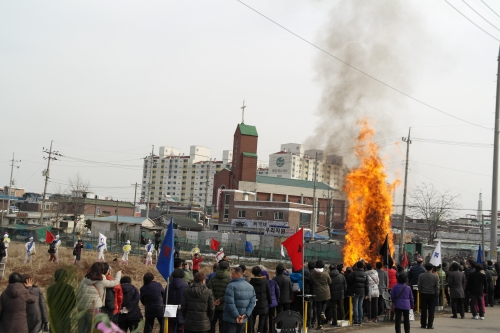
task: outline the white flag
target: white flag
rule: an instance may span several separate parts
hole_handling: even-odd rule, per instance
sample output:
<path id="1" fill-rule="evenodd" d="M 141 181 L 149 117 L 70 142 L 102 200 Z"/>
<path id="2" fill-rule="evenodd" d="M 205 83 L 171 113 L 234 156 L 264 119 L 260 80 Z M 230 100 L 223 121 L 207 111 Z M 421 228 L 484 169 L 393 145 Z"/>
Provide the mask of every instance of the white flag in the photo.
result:
<path id="1" fill-rule="evenodd" d="M 100 243 L 102 239 L 105 245 L 106 243 L 107 245 L 107 237 L 105 236 L 101 233 L 99 233 L 99 243 Z"/>
<path id="2" fill-rule="evenodd" d="M 282 257 L 285 257 L 284 250 L 284 248 L 282 244 L 281 245 L 281 253 Z"/>
<path id="3" fill-rule="evenodd" d="M 434 265 L 434 266 L 438 266 L 442 264 L 441 253 L 441 240 L 439 240 L 437 245 L 431 258 L 430 263 Z"/>

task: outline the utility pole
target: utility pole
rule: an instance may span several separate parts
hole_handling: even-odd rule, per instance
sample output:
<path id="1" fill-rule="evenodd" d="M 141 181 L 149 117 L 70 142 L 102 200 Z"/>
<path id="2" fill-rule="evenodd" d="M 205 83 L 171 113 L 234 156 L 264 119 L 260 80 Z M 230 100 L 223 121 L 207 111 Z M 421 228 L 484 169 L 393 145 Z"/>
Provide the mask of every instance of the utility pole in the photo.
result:
<path id="1" fill-rule="evenodd" d="M 205 190 L 204 210 L 205 212 L 205 221 L 207 218 L 207 203 L 208 197 L 207 199 L 208 194 L 208 190 L 210 178 L 210 164 L 211 162 L 209 161 L 207 172 L 207 180 Z M 205 226 L 205 223 L 204 224 Z"/>
<path id="2" fill-rule="evenodd" d="M 489 256 L 490 260 L 497 260 L 497 230 L 498 208 L 498 183 L 499 141 L 500 119 L 500 52 L 497 60 L 498 64 L 497 73 L 497 89 L 495 113 L 494 145 L 493 166 L 492 191 L 491 212 L 490 239 L 490 254 Z"/>
<path id="3" fill-rule="evenodd" d="M 406 142 L 407 146 L 406 153 L 406 159 L 405 174 L 404 185 L 403 202 L 402 215 L 401 234 L 399 247 L 400 253 L 401 255 L 400 257 L 401 259 L 404 251 L 404 241 L 405 227 L 406 211 L 406 207 L 407 185 L 408 172 L 409 154 L 409 149 L 411 142 L 410 136 L 411 130 L 411 126 L 409 129 L 408 136 L 407 138 L 403 137 L 402 141 Z"/>
<path id="4" fill-rule="evenodd" d="M 316 186 L 317 178 L 317 153 L 316 151 L 314 166 L 314 171 L 313 192 L 313 214 L 311 224 L 312 222 L 311 229 L 311 240 L 314 240 L 315 232 L 316 234 L 316 225 L 317 221 L 316 216 L 316 190 L 317 184 Z"/>
<path id="5" fill-rule="evenodd" d="M 154 145 L 152 145 L 152 150 L 150 158 L 151 159 L 150 174 L 148 185 L 147 190 L 148 188 L 146 207 L 146 218 L 149 218 L 149 213 L 150 207 L 149 208 L 150 203 L 150 199 L 151 197 L 150 195 L 152 178 L 153 170 L 153 159 L 154 149 Z"/>
<path id="6" fill-rule="evenodd" d="M 116 239 L 117 243 L 119 242 L 118 225 L 118 199 L 116 202 L 115 215 L 116 213 Z"/>
<path id="7" fill-rule="evenodd" d="M 50 176 L 50 164 L 51 160 L 57 160 L 57 158 L 52 155 L 59 156 L 63 156 L 57 152 L 52 152 L 52 145 L 53 141 L 51 139 L 51 142 L 50 147 L 48 151 L 44 148 L 43 147 L 43 152 L 48 154 L 48 157 L 44 157 L 44 159 L 47 159 L 47 169 L 42 173 L 45 177 L 45 181 L 43 194 L 42 199 L 41 211 L 39 224 L 43 224 L 43 219 L 45 206 L 45 202 L 47 186 Z M 76 228 L 76 223 L 75 226 Z"/>
<path id="8" fill-rule="evenodd" d="M 134 211 L 135 209 L 136 202 L 137 190 L 138 184 L 137 181 L 134 185 L 133 183 L 132 186 L 135 186 L 134 197 Z"/>
<path id="9" fill-rule="evenodd" d="M 16 161 L 14 158 L 14 152 L 13 155 L 11 162 L 11 169 L 10 178 L 9 182 L 7 196 L 8 196 L 7 211 L 7 215 L 9 212 L 10 206 L 11 188 L 13 184 L 13 179 L 12 181 L 13 175 L 13 169 L 15 165 L 15 162 L 22 162 L 19 160 L 20 161 Z M 3 222 L 4 213 L 3 204 L 4 200 L 2 200 L 2 216 L 0 222 L 1 225 Z M 19 168 L 18 165 L 17 168 Z"/>

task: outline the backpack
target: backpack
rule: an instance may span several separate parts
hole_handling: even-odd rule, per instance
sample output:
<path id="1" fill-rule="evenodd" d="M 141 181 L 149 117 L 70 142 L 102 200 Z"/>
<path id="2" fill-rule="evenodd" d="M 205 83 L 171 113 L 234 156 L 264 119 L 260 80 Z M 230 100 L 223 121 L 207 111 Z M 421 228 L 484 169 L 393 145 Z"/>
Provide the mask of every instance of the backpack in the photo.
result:
<path id="1" fill-rule="evenodd" d="M 292 291 L 295 292 L 299 292 L 301 291 L 300 288 L 299 284 L 296 282 L 295 281 L 292 285 Z"/>

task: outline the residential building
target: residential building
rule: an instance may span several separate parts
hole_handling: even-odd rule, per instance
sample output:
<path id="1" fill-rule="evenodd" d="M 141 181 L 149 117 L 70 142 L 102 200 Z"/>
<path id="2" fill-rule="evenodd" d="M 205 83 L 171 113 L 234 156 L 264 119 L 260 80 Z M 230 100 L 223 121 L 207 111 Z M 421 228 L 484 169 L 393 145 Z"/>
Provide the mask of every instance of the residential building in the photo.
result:
<path id="1" fill-rule="evenodd" d="M 124 242 L 129 239 L 132 242 L 136 242 L 140 241 L 141 235 L 142 233 L 149 234 L 156 230 L 163 230 L 163 228 L 156 225 L 151 219 L 143 217 L 121 216 L 110 216 L 104 217 L 91 218 L 92 225 L 91 226 L 91 237 L 99 237 L 99 232 L 109 238 L 116 239 L 117 231 L 120 241 Z"/>

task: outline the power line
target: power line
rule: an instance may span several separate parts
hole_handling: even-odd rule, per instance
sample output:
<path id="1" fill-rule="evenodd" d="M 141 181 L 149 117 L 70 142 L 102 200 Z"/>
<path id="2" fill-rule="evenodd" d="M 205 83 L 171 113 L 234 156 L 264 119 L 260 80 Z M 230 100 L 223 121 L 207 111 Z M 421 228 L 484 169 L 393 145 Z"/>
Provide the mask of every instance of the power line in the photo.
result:
<path id="1" fill-rule="evenodd" d="M 454 9 L 461 15 L 478 28 L 487 34 L 494 39 L 500 42 L 500 39 L 497 38 L 492 35 L 478 25 L 466 16 L 466 15 L 461 12 L 450 3 L 446 0 L 443 0 Z"/>
<path id="2" fill-rule="evenodd" d="M 410 95 L 369 74 L 345 61 L 339 58 L 322 48 L 316 45 L 304 38 L 285 27 L 251 7 L 245 3 L 239 0 L 235 0 L 271 22 L 288 32 L 310 45 L 347 66 L 360 73 L 385 86 L 416 102 L 421 104 L 431 109 L 453 118 L 470 124 L 479 127 L 490 130 L 492 129 L 469 121 L 453 115 L 437 108 Z M 494 38 L 500 42 L 500 40 L 492 36 Z"/>
<path id="3" fill-rule="evenodd" d="M 471 174 L 483 176 L 492 178 L 491 177 L 493 176 L 489 175 L 483 174 L 466 171 L 462 170 L 445 167 L 431 164 L 420 162 L 413 160 L 411 160 L 411 162 L 426 165 L 436 167 L 444 169 L 456 171 Z"/>
<path id="4" fill-rule="evenodd" d="M 479 16 L 482 18 L 489 24 L 494 28 L 499 31 L 500 31 L 500 29 L 499 29 L 484 17 L 472 7 L 464 0 L 461 1 L 464 3 Z"/>
<path id="5" fill-rule="evenodd" d="M 419 138 L 415 138 L 412 140 L 429 143 L 444 144 L 450 145 L 465 146 L 483 148 L 493 148 L 492 144 L 481 143 L 463 142 L 453 141 L 441 140 L 429 139 Z"/>
<path id="6" fill-rule="evenodd" d="M 485 6 L 486 4 L 486 8 L 487 6 L 496 16 L 500 17 L 500 15 L 499 15 L 489 6 L 482 0 L 481 1 Z"/>

